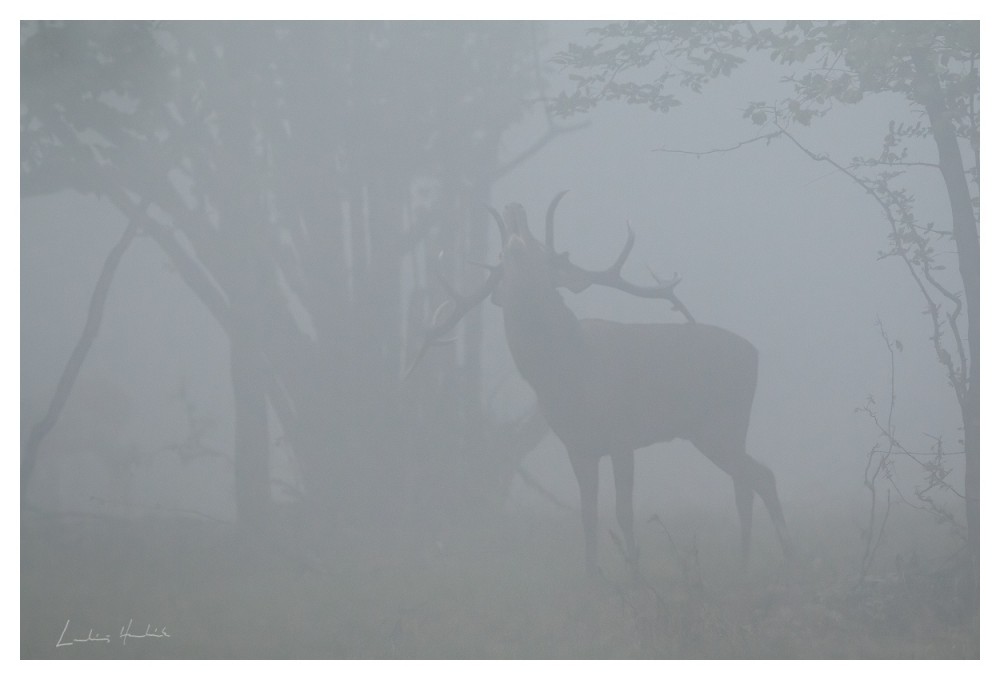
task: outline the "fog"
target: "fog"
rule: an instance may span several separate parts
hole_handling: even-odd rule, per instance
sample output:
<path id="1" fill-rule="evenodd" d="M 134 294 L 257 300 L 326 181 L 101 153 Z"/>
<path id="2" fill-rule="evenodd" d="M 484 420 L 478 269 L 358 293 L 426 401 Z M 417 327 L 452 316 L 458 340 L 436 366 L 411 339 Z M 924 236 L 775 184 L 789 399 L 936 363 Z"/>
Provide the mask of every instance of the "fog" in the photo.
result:
<path id="1" fill-rule="evenodd" d="M 752 52 L 732 75 L 711 79 L 699 94 L 676 87 L 681 104 L 665 113 L 617 101 L 563 119 L 545 105 L 575 87 L 574 70 L 552 60 L 571 44 L 594 41 L 585 23 L 299 24 L 98 23 L 42 25 L 21 26 L 21 426 L 21 658 L 978 658 L 978 612 L 965 607 L 955 564 L 964 547 L 963 456 L 940 456 L 951 472 L 926 503 L 927 452 L 963 450 L 962 413 L 934 343 L 924 298 L 900 257 L 888 257 L 890 227 L 878 203 L 846 175 L 782 137 L 740 145 L 767 132 L 742 115 L 750 101 L 783 102 L 791 92 L 781 76 L 807 69 Z M 579 488 L 563 443 L 536 418 L 536 396 L 510 357 L 501 308 L 484 300 L 414 364 L 427 328 L 451 309 L 443 279 L 464 295 L 482 284 L 503 246 L 485 207 L 522 203 L 535 236 L 542 239 L 548 205 L 564 189 L 555 220 L 555 245 L 581 267 L 597 271 L 613 264 L 632 228 L 636 242 L 621 276 L 644 287 L 678 274 L 676 294 L 698 322 L 725 328 L 754 344 L 760 358 L 746 451 L 773 471 L 796 554 L 786 561 L 763 503 L 756 502 L 749 563 L 740 566 L 740 524 L 731 479 L 683 437 L 637 451 L 634 495 L 638 576 L 622 557 L 610 458 L 602 458 L 596 577 L 585 572 Z M 803 147 L 843 163 L 881 153 L 889 121 L 918 121 L 919 108 L 899 94 L 884 91 L 790 129 Z M 560 295 L 576 316 L 632 323 L 686 323 L 669 302 L 593 286 Z M 912 166 L 903 178 L 919 222 L 951 229 L 950 201 L 936 168 Z M 865 408 L 871 406 L 913 455 L 894 457 L 888 475 L 872 478 L 869 452 L 886 444 Z M 961 289 L 953 242 L 944 240 L 938 281 L 949 290 Z M 909 160 L 936 163 L 937 149 L 930 135 L 906 140 Z M 110 253 L 133 228 L 104 297 L 94 291 Z M 34 431 L 38 448 L 26 464 L 24 443 Z M 136 640 L 119 635 L 131 620 Z"/>

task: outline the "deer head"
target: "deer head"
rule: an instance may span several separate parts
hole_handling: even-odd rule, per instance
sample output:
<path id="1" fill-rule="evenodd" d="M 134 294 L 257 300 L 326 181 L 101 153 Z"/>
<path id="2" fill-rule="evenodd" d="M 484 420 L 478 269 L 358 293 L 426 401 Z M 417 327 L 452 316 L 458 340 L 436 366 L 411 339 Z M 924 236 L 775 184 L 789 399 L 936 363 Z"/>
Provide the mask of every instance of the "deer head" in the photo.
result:
<path id="1" fill-rule="evenodd" d="M 634 246 L 635 235 L 629 224 L 625 245 L 613 264 L 604 270 L 592 271 L 580 267 L 571 262 L 568 253 L 555 251 L 555 229 L 554 220 L 556 209 L 568 190 L 564 190 L 556 195 L 550 203 L 546 215 L 544 244 L 534 238 L 528 226 L 525 210 L 521 204 L 513 203 L 506 206 L 502 217 L 493 207 L 486 206 L 498 228 L 502 250 L 501 262 L 494 265 L 481 265 L 490 272 L 487 280 L 473 293 L 466 295 L 455 290 L 437 268 L 432 272 L 449 295 L 449 300 L 438 307 L 433 316 L 431 325 L 424 331 L 424 340 L 403 376 L 405 381 L 431 346 L 450 342 L 444 339 L 469 312 L 489 297 L 494 304 L 504 307 L 504 300 L 519 290 L 530 293 L 551 287 L 567 289 L 574 293 L 580 293 L 592 285 L 614 288 L 638 297 L 663 299 L 672 303 L 673 308 L 693 323 L 695 319 L 673 292 L 681 280 L 676 274 L 669 280 L 662 280 L 654 275 L 655 285 L 641 286 L 622 279 L 621 272 Z M 512 270 L 511 275 L 503 275 L 507 267 Z"/>

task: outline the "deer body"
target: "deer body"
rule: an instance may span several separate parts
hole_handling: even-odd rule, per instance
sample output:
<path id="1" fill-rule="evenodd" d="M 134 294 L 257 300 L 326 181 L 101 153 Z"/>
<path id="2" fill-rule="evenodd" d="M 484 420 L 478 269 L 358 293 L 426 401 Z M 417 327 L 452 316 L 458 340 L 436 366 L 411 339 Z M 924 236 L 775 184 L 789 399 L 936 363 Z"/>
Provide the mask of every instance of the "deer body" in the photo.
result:
<path id="1" fill-rule="evenodd" d="M 595 319 L 577 320 L 571 335 L 578 338 L 575 347 L 572 342 L 559 342 L 557 332 L 539 333 L 538 327 L 525 329 L 511 317 L 517 314 L 505 310 L 504 316 L 509 348 L 520 373 L 535 391 L 542 411 L 554 432 L 565 444 L 580 447 L 636 449 L 677 438 L 693 441 L 719 427 L 721 418 L 734 436 L 745 436 L 756 384 L 757 357 L 755 348 L 743 338 L 718 327 L 702 324 L 627 324 Z"/>

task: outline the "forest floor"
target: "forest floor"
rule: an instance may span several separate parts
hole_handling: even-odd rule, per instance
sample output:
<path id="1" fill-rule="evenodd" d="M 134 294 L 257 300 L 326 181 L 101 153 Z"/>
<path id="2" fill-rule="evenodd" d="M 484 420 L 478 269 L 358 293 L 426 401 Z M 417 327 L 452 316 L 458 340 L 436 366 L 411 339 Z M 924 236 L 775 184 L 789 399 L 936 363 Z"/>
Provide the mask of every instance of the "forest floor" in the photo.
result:
<path id="1" fill-rule="evenodd" d="M 979 658 L 979 617 L 963 600 L 955 569 L 933 568 L 916 554 L 888 556 L 884 566 L 859 580 L 857 545 L 850 549 L 821 522 L 797 528 L 801 555 L 791 564 L 782 558 L 764 520 L 757 518 L 754 550 L 749 568 L 740 570 L 734 517 L 685 518 L 671 534 L 659 517 L 639 524 L 640 577 L 632 578 L 605 526 L 601 550 L 602 577 L 587 576 L 583 571 L 578 518 L 509 513 L 469 530 L 445 532 L 430 540 L 408 531 L 306 530 L 301 522 L 249 537 L 230 524 L 175 518 L 116 519 L 81 515 L 42 516 L 25 510 L 21 530 L 21 658 L 250 658 L 399 659 L 758 658 L 776 659 Z"/>

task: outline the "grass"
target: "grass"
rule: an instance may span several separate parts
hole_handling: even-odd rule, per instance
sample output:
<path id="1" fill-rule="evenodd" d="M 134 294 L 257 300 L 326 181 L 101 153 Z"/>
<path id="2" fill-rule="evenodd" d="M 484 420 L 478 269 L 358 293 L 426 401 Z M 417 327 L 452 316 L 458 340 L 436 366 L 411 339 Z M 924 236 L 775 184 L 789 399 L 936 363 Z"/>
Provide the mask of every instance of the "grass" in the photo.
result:
<path id="1" fill-rule="evenodd" d="M 803 555 L 794 565 L 785 564 L 760 520 L 751 565 L 745 572 L 738 568 L 735 517 L 678 518 L 671 523 L 645 522 L 639 528 L 641 579 L 632 579 L 609 537 L 601 545 L 602 578 L 584 575 L 577 517 L 509 514 L 430 538 L 416 530 L 313 530 L 291 520 L 264 535 L 246 536 L 230 525 L 163 517 L 134 520 L 88 517 L 40 517 L 24 514 L 21 541 L 21 654 L 23 658 L 278 658 L 403 659 L 478 658 L 979 658 L 978 615 L 968 613 L 948 572 L 892 559 L 862 584 L 857 581 L 858 545 L 831 531 L 829 518 L 817 517 L 798 527 Z M 165 628 L 170 637 L 119 640 L 120 629 L 132 619 L 134 631 Z M 70 639 L 108 633 L 111 641 L 55 646 L 68 619 Z"/>

